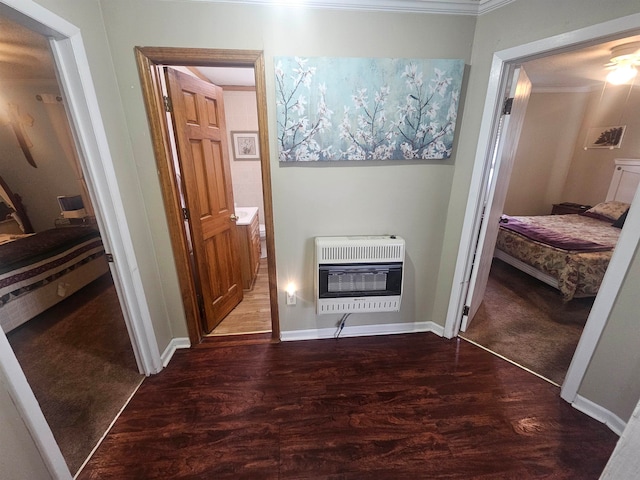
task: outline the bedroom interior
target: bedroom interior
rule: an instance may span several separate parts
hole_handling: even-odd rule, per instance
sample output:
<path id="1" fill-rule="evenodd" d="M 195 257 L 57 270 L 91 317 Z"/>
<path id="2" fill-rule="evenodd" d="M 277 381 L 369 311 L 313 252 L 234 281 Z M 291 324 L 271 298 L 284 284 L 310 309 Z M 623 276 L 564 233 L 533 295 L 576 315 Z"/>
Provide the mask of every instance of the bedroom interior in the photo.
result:
<path id="1" fill-rule="evenodd" d="M 143 378 L 139 373 L 86 186 L 78 160 L 55 73 L 52 56 L 46 38 L 0 16 L 0 42 L 4 58 L 0 66 L 0 81 L 3 87 L 0 128 L 0 214 L 3 218 L 0 222 L 0 323 L 43 410 L 71 471 L 77 471 Z"/>
<path id="2" fill-rule="evenodd" d="M 638 161 L 622 160 L 618 166 L 615 159 L 636 156 L 640 126 L 634 115 L 640 105 L 640 93 L 635 79 L 616 86 L 605 79 L 614 63 L 606 63 L 608 52 L 612 55 L 624 46 L 640 47 L 636 36 L 610 43 L 591 46 L 581 51 L 549 57 L 523 64 L 533 83 L 503 211 L 503 221 L 518 229 L 517 221 L 510 216 L 571 215 L 567 217 L 555 217 L 556 222 L 564 223 L 607 201 L 618 199 L 612 185 L 620 182 L 616 175 L 625 169 L 632 170 L 631 177 L 637 177 Z M 564 277 L 581 279 L 558 285 L 558 271 L 553 279 L 531 266 L 533 258 L 524 258 L 525 264 L 504 251 L 519 254 L 525 233 L 505 233 L 501 227 L 484 299 L 474 320 L 461 336 L 507 359 L 560 386 L 568 368 L 611 254 L 611 249 L 591 247 L 606 252 L 581 254 L 587 256 L 605 258 Z M 609 125 L 622 126 L 622 142 L 604 146 L 588 144 L 586 138 L 595 125 L 601 132 Z M 622 201 L 630 204 L 638 178 L 631 178 L 623 195 Z M 620 210 L 612 212 L 606 220 L 612 224 L 626 209 L 627 205 Z M 605 241 L 614 246 L 620 230 L 613 228 L 609 239 Z M 580 226 L 575 228 L 573 238 L 589 238 Z M 586 268 L 595 270 L 594 278 L 589 278 Z M 640 56 L 636 55 L 630 60 L 635 63 Z"/>

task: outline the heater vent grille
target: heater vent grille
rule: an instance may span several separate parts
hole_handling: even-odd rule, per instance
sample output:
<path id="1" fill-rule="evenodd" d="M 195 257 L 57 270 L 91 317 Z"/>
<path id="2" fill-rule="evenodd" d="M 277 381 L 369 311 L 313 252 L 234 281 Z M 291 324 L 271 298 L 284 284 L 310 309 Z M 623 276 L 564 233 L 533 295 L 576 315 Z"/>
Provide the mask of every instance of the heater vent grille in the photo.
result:
<path id="1" fill-rule="evenodd" d="M 316 237 L 316 301 L 318 314 L 369 312 L 390 312 L 399 311 L 401 302 L 403 267 L 405 252 L 405 244 L 402 238 L 395 236 L 355 236 L 353 237 Z M 340 289 L 334 288 L 339 283 Z"/>
<path id="2" fill-rule="evenodd" d="M 382 260 L 386 261 L 397 260 L 402 260 L 402 245 L 381 245 L 379 246 L 346 246 L 326 247 L 322 248 L 321 255 L 323 261 L 333 261 L 358 260 L 369 261 Z"/>
<path id="3" fill-rule="evenodd" d="M 342 236 L 337 239 L 318 243 L 318 263 L 336 262 L 334 263 L 350 262 L 403 261 L 404 257 L 404 242 L 398 239 L 390 239 L 390 237 L 367 237 L 366 239 L 358 241 L 355 237 L 346 237 L 341 241 Z"/>

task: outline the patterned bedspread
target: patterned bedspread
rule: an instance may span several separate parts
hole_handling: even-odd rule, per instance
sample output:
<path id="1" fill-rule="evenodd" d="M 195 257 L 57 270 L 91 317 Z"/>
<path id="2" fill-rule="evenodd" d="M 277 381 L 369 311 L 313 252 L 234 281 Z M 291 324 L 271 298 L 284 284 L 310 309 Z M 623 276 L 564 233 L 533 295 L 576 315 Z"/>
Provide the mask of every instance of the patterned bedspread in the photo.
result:
<path id="1" fill-rule="evenodd" d="M 564 300 L 568 301 L 575 297 L 596 296 L 621 230 L 611 226 L 612 222 L 608 222 L 581 215 L 548 215 L 550 216 L 512 217 L 522 223 L 537 228 L 554 230 L 564 237 L 586 240 L 612 248 L 608 251 L 582 252 L 554 247 L 529 238 L 524 235 L 501 228 L 499 230 L 496 248 L 556 279 Z"/>
<path id="2" fill-rule="evenodd" d="M 40 232 L 0 246 L 0 306 L 23 294 L 27 293 L 104 254 L 104 248 L 98 231 L 87 227 L 67 227 Z"/>

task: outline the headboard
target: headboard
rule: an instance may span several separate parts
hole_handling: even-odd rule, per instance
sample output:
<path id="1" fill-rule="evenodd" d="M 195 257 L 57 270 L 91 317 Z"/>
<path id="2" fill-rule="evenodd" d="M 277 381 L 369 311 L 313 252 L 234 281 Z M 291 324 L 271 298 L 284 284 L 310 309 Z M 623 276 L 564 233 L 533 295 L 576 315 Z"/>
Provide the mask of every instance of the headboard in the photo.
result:
<path id="1" fill-rule="evenodd" d="M 640 159 L 615 159 L 615 169 L 605 201 L 615 200 L 631 204 L 634 197 L 640 181 Z"/>

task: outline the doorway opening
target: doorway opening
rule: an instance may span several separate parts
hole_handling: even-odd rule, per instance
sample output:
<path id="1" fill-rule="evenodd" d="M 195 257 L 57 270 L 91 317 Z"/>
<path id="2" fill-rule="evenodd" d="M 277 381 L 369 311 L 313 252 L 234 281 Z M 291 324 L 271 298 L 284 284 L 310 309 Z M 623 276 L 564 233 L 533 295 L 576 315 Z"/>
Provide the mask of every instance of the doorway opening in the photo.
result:
<path id="1" fill-rule="evenodd" d="M 470 304 L 467 295 L 470 288 L 470 280 L 474 265 L 474 257 L 484 241 L 481 219 L 482 212 L 490 210 L 493 197 L 488 179 L 490 174 L 490 157 L 487 153 L 497 146 L 500 113 L 508 82 L 516 66 L 538 59 L 581 49 L 604 42 L 617 41 L 631 35 L 637 35 L 638 30 L 631 30 L 625 21 L 621 19 L 619 27 L 612 22 L 604 27 L 600 25 L 569 33 L 561 39 L 554 37 L 495 53 L 492 70 L 495 75 L 490 82 L 481 135 L 485 140 L 478 144 L 477 155 L 478 164 L 475 171 L 465 219 L 464 233 L 460 247 L 451 300 L 444 334 L 449 337 L 458 335 L 465 312 L 465 305 Z M 622 232 L 597 296 L 590 311 L 568 371 L 562 383 L 561 397 L 570 402 L 575 402 L 577 391 L 605 324 L 638 242 L 640 236 L 630 228 L 625 228 Z M 634 218 L 636 213 L 632 207 L 628 218 Z M 609 163 L 608 168 L 613 169 L 613 162 Z"/>
<path id="2" fill-rule="evenodd" d="M 253 142 L 259 133 L 258 122 L 258 106 L 255 84 L 255 70 L 249 67 L 243 68 L 219 67 L 191 67 L 206 80 L 221 87 L 223 92 L 226 125 L 229 144 L 229 160 L 234 198 L 234 205 L 240 250 L 239 254 L 241 267 L 243 290 L 243 300 L 207 335 L 214 336 L 235 335 L 242 334 L 271 333 L 271 317 L 266 240 L 266 232 L 260 156 L 261 152 Z"/>
<path id="3" fill-rule="evenodd" d="M 498 179 L 508 185 L 499 213 L 542 222 L 554 221 L 543 216 L 553 215 L 571 215 L 563 218 L 567 222 L 576 220 L 573 216 L 584 213 L 605 198 L 614 170 L 614 158 L 626 153 L 622 144 L 622 150 L 584 149 L 585 126 L 610 121 L 629 123 L 627 142 L 633 142 L 638 135 L 633 125 L 632 115 L 640 101 L 640 91 L 632 85 L 611 85 L 604 80 L 608 71 L 604 66 L 609 55 L 618 46 L 637 41 L 637 37 L 627 37 L 524 62 L 522 66 L 531 79 L 532 88 L 509 179 Z M 471 301 L 471 306 L 478 302 L 477 314 L 462 324 L 462 337 L 480 345 L 529 370 L 558 386 L 562 384 L 595 298 L 594 288 L 584 283 L 601 280 L 605 269 L 598 266 L 591 276 L 578 279 L 577 291 L 563 294 L 556 282 L 541 275 L 540 270 L 517 261 L 536 262 L 534 257 L 524 258 L 526 245 L 523 240 L 522 249 L 510 255 L 505 252 L 505 242 L 522 239 L 500 228 L 496 243 L 482 253 L 492 260 L 486 291 Z M 610 257 L 610 253 L 591 254 L 593 261 L 575 256 L 576 261 L 593 264 L 595 257 Z M 621 230 L 612 229 L 613 243 Z M 587 236 L 585 224 L 581 229 L 581 236 Z"/>
<path id="4" fill-rule="evenodd" d="M 3 93 L 0 99 L 0 112 L 19 112 L 11 127 L 0 130 L 4 152 L 0 164 L 0 182 L 3 186 L 2 205 L 25 204 L 8 218 L 6 209 L 1 223 L 5 274 L 0 325 L 71 471 L 76 473 L 145 376 L 139 370 L 120 302 L 108 264 L 88 185 L 93 178 L 85 178 L 85 170 L 73 139 L 68 113 L 68 101 L 57 78 L 57 67 L 47 37 L 17 20 L 12 20 L 3 12 L 0 16 L 0 43 L 7 59 L 0 69 L 0 81 Z M 19 270 L 10 270 L 9 256 L 24 258 Z M 83 207 L 68 211 L 59 210 L 69 198 Z M 60 251 L 48 251 L 41 242 L 58 245 Z M 27 228 L 15 231 L 11 228 L 15 221 Z M 21 196 L 12 200 L 11 190 Z"/>
<path id="5" fill-rule="evenodd" d="M 165 206 L 185 309 L 191 344 L 198 344 L 206 334 L 227 334 L 271 331 L 271 341 L 279 341 L 279 332 L 273 227 L 264 70 L 262 51 L 249 51 L 138 47 L 136 54 L 165 201 Z M 195 83 L 197 78 L 222 90 L 221 98 L 232 107 L 228 112 L 225 104 L 225 125 L 221 146 L 217 148 L 221 155 L 234 158 L 219 161 L 229 169 L 231 186 L 223 188 L 220 182 L 215 189 L 219 193 L 221 188 L 232 191 L 219 211 L 238 224 L 233 229 L 239 240 L 230 240 L 228 250 L 235 250 L 229 257 L 242 251 L 242 245 L 246 245 L 249 251 L 239 255 L 234 263 L 253 258 L 244 270 L 252 273 L 244 275 L 242 302 L 232 310 L 223 314 L 226 319 L 211 321 L 212 312 L 206 308 L 216 300 L 207 300 L 208 278 L 219 278 L 219 270 L 203 274 L 202 260 L 198 260 L 199 228 L 197 224 L 204 217 L 200 215 L 194 222 L 194 215 L 190 213 L 188 223 L 184 217 L 185 199 L 189 200 L 189 188 L 194 189 L 195 181 L 188 179 L 190 166 L 185 169 L 186 158 L 194 158 L 193 153 L 180 149 L 179 129 L 174 142 L 172 135 L 171 117 L 164 112 L 164 84 L 167 83 L 173 109 L 182 107 L 185 93 L 175 94 L 180 89 L 171 87 L 171 75 L 183 77 L 183 83 Z M 247 137 L 259 154 L 255 156 L 253 150 L 241 155 L 236 153 L 238 139 Z M 259 326 L 238 324 L 237 319 L 248 316 L 254 320 L 262 318 Z M 254 104 L 255 113 L 248 116 L 234 106 Z M 184 70 L 192 79 L 163 71 L 167 66 L 169 71 Z M 246 188 L 242 183 L 250 175 L 253 179 L 253 188 Z M 176 125 L 180 125 L 180 113 L 175 111 Z M 246 82 L 247 77 L 253 85 L 228 85 Z M 199 258 L 205 258 L 207 250 L 202 248 Z M 201 201 L 196 211 L 204 212 Z M 246 242 L 241 241 L 241 234 L 247 234 Z M 220 83 L 227 83 L 227 88 L 220 87 Z"/>

